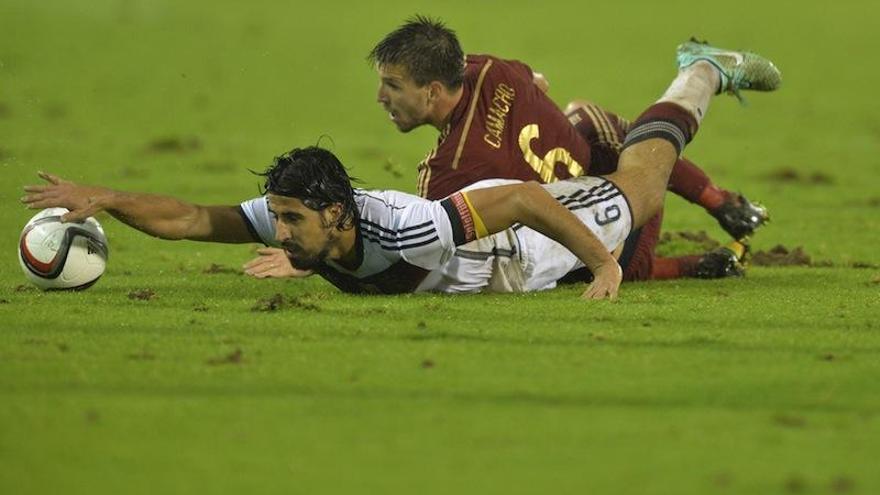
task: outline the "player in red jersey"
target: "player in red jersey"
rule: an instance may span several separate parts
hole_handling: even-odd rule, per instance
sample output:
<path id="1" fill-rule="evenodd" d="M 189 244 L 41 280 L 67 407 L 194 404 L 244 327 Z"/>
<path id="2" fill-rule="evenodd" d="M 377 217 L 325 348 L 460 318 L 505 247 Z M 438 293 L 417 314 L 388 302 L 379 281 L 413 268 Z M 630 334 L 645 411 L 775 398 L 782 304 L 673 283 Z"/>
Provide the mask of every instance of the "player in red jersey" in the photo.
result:
<path id="1" fill-rule="evenodd" d="M 368 58 L 376 66 L 381 80 L 377 98 L 402 133 L 428 123 L 440 131 L 438 145 L 419 166 L 418 194 L 429 199 L 439 199 L 481 179 L 496 178 L 535 180 L 546 183 L 586 173 L 592 175 L 607 174 L 616 169 L 621 147 L 629 128 L 628 122 L 594 105 L 580 102 L 570 106 L 567 118 L 546 95 L 546 79 L 521 62 L 484 55 L 465 56 L 454 33 L 439 22 L 417 16 L 387 36 L 372 50 Z M 634 234 L 621 256 L 626 281 L 697 276 L 711 278 L 743 273 L 737 261 L 742 252 L 720 251 L 701 256 L 661 259 L 654 255 L 661 219 L 659 215 Z M 766 211 L 742 197 L 719 188 L 694 164 L 683 158 L 677 162 L 670 180 L 670 189 L 690 201 L 704 206 L 736 240 L 742 239 L 766 221 Z"/>

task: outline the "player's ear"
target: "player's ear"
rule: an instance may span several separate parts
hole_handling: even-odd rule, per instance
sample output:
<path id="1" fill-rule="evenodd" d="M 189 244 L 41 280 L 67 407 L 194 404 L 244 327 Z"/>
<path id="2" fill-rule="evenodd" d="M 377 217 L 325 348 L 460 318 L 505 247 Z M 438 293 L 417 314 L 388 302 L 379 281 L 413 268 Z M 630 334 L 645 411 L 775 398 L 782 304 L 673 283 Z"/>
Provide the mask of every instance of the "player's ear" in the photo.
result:
<path id="1" fill-rule="evenodd" d="M 430 102 L 435 102 L 443 93 L 446 89 L 442 82 L 438 81 L 431 81 L 428 85 L 428 98 Z"/>
<path id="2" fill-rule="evenodd" d="M 331 226 L 338 225 L 341 218 L 343 214 L 343 208 L 341 203 L 334 203 L 324 209 L 324 218 L 325 226 Z"/>

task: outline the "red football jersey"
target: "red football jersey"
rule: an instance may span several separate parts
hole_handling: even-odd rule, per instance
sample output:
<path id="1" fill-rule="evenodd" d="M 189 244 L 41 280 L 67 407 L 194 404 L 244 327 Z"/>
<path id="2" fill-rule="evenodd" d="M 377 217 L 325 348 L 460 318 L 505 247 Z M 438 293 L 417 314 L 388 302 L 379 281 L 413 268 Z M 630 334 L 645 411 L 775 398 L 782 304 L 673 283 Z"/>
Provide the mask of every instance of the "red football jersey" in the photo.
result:
<path id="1" fill-rule="evenodd" d="M 437 146 L 419 166 L 418 194 L 429 199 L 440 199 L 476 181 L 493 178 L 535 180 L 545 183 L 584 174 L 590 163 L 590 148 L 558 107 L 533 82 L 533 71 L 520 61 L 504 60 L 485 55 L 468 55 L 462 97 L 453 111 L 450 122 L 440 135 Z"/>

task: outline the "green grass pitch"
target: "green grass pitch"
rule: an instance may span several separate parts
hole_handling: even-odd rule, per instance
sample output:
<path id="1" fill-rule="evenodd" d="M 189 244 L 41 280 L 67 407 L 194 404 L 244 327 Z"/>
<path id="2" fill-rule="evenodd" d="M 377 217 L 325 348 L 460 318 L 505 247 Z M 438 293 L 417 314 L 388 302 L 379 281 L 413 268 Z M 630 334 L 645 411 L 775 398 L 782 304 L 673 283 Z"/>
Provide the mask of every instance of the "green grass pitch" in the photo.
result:
<path id="1" fill-rule="evenodd" d="M 229 2 L 144 0 L 48 1 L 0 1 L 0 394 L 0 494 L 101 493 L 574 493 L 651 494 L 880 493 L 880 189 L 877 6 L 872 2 L 521 2 Z M 102 215 L 112 250 L 108 272 L 95 287 L 80 293 L 44 293 L 28 288 L 15 258 L 18 233 L 32 213 L 19 205 L 20 189 L 44 169 L 81 182 L 180 196 L 201 203 L 235 204 L 257 194 L 257 178 L 250 174 L 293 146 L 321 143 L 332 148 L 368 187 L 415 190 L 415 166 L 436 141 L 433 129 L 399 135 L 375 102 L 376 76 L 364 59 L 372 44 L 414 12 L 441 16 L 457 30 L 466 50 L 522 59 L 548 76 L 554 101 L 589 98 L 631 118 L 657 98 L 674 75 L 674 46 L 694 34 L 724 46 L 752 48 L 778 62 L 785 84 L 776 95 L 750 95 L 747 109 L 730 98 L 717 98 L 689 153 L 720 184 L 767 203 L 774 219 L 755 238 L 755 249 L 801 246 L 819 266 L 754 267 L 745 279 L 626 284 L 617 303 L 584 303 L 577 287 L 526 295 L 359 297 L 343 295 L 321 281 L 254 281 L 235 271 L 253 255 L 253 247 L 156 241 Z M 667 200 L 665 230 L 705 231 L 723 240 L 712 218 L 677 198 Z"/>

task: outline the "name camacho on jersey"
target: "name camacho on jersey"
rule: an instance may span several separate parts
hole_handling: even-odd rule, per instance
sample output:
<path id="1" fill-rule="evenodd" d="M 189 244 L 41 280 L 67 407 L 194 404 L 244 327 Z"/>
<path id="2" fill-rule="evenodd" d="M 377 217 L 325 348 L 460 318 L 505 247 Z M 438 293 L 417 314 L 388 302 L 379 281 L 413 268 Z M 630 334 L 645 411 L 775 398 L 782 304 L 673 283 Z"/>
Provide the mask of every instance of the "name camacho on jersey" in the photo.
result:
<path id="1" fill-rule="evenodd" d="M 434 289 L 420 286 L 430 272 L 446 264 L 453 256 L 457 246 L 469 242 L 486 233 L 485 228 L 471 210 L 465 193 L 457 193 L 442 201 L 428 201 L 413 195 L 394 191 L 373 191 L 355 190 L 355 200 L 358 212 L 356 246 L 360 263 L 357 270 L 349 270 L 329 260 L 316 268 L 315 272 L 344 292 L 394 294 Z M 275 219 L 269 211 L 266 197 L 260 197 L 241 203 L 240 208 L 256 240 L 270 246 L 280 247 L 275 238 Z"/>
<path id="2" fill-rule="evenodd" d="M 584 174 L 590 162 L 590 149 L 557 106 L 533 82 L 532 69 L 518 61 L 500 59 L 486 55 L 468 55 L 461 99 L 453 111 L 450 122 L 440 135 L 437 146 L 419 166 L 418 194 L 429 199 L 440 199 L 480 180 L 497 178 L 548 183 Z"/>

